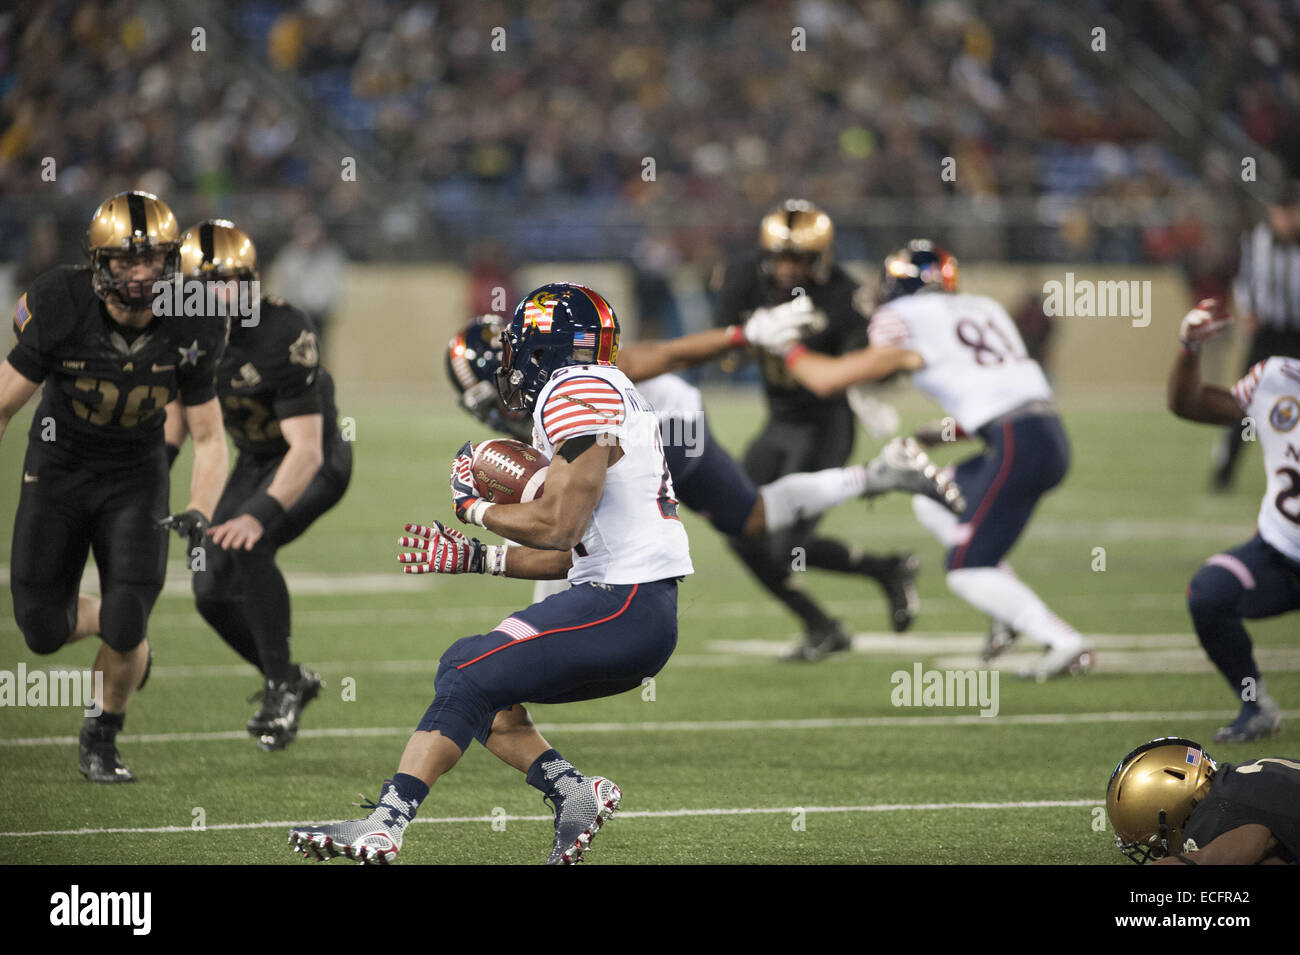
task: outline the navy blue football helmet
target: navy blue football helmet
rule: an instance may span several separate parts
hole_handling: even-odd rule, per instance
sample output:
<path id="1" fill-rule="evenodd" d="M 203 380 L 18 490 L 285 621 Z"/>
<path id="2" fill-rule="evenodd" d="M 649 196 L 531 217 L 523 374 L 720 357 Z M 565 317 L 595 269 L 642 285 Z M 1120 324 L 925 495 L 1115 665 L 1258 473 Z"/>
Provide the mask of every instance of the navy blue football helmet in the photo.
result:
<path id="1" fill-rule="evenodd" d="M 532 412 L 539 393 L 554 372 L 565 366 L 583 364 L 616 365 L 620 329 L 614 310 L 602 296 L 587 287 L 572 283 L 552 283 L 534 290 L 521 301 L 502 337 L 502 366 L 497 374 L 498 394 L 507 410 Z"/>
<path id="2" fill-rule="evenodd" d="M 526 443 L 531 443 L 532 433 L 531 417 L 523 411 L 508 412 L 498 395 L 497 375 L 502 363 L 502 335 L 505 323 L 501 317 L 493 314 L 483 314 L 475 317 L 449 341 L 446 359 L 446 369 L 450 380 L 459 393 L 461 407 L 495 430 L 512 436 Z"/>
<path id="3" fill-rule="evenodd" d="M 892 253 L 885 259 L 876 296 L 877 305 L 926 289 L 956 292 L 958 285 L 958 260 L 945 250 L 926 239 L 913 239 L 904 247 Z"/>

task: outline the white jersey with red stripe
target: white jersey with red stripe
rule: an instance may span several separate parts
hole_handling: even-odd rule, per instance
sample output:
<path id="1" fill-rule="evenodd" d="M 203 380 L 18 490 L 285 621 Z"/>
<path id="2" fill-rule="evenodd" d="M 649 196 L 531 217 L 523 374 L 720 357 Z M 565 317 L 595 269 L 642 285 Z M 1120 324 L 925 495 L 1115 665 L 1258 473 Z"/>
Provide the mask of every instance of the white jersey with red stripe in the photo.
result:
<path id="1" fill-rule="evenodd" d="M 637 392 L 631 381 L 616 367 L 599 365 L 574 365 L 557 370 L 539 393 L 534 413 L 534 445 L 552 458 L 562 442 L 584 435 L 616 436 L 624 453 L 619 461 L 607 469 L 604 490 L 578 547 L 568 577 L 570 583 L 634 584 L 693 574 L 686 532 L 677 516 L 677 502 L 662 448 L 658 418 L 648 403 Z"/>
<path id="2" fill-rule="evenodd" d="M 926 366 L 912 375 L 916 385 L 936 399 L 968 434 L 1012 410 L 1034 400 L 1052 400 L 1052 391 L 1040 366 L 1029 355 L 1013 319 L 996 301 L 981 295 L 923 292 L 894 300 L 874 311 L 869 326 L 870 345 L 893 345 L 919 352 Z"/>
<path id="3" fill-rule="evenodd" d="M 1262 447 L 1268 482 L 1258 516 L 1258 532 L 1264 541 L 1291 560 L 1300 561 L 1300 360 L 1274 356 L 1256 364 L 1233 386 L 1232 393 L 1243 413 L 1253 419 L 1255 432 Z"/>

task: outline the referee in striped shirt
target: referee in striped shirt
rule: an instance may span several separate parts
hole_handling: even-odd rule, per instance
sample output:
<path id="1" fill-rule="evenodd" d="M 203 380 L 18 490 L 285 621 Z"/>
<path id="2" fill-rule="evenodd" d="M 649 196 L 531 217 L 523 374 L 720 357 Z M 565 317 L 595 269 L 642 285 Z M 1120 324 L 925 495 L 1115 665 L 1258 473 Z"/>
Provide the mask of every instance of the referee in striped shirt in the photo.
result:
<path id="1" fill-rule="evenodd" d="M 1275 355 L 1300 358 L 1300 182 L 1290 181 L 1279 189 L 1267 207 L 1267 219 L 1244 235 L 1240 265 L 1234 283 L 1235 310 L 1252 337 L 1243 375 L 1258 362 Z M 1239 425 L 1228 429 L 1216 456 L 1217 465 L 1213 478 L 1213 489 L 1224 492 L 1231 487 L 1236 462 L 1243 443 Z"/>

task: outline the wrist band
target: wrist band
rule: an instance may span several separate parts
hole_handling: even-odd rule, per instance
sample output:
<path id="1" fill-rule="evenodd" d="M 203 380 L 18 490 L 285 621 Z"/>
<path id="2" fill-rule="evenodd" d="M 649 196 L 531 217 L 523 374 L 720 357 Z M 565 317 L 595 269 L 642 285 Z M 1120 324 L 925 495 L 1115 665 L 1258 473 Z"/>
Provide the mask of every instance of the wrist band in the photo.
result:
<path id="1" fill-rule="evenodd" d="M 241 509 L 241 513 L 254 517 L 265 528 L 278 518 L 284 516 L 285 510 L 278 500 L 266 492 L 260 492 L 249 499 Z"/>
<path id="2" fill-rule="evenodd" d="M 790 351 L 786 353 L 784 360 L 787 367 L 793 367 L 794 363 L 803 355 L 809 351 L 808 347 L 799 343 L 793 347 Z"/>
<path id="3" fill-rule="evenodd" d="M 483 523 L 483 517 L 487 509 L 494 505 L 481 499 L 478 499 L 465 510 L 465 522 L 480 526 L 485 526 Z"/>
<path id="4" fill-rule="evenodd" d="M 180 451 L 180 447 L 169 444 L 165 444 L 169 470 L 173 465 Z"/>
<path id="5" fill-rule="evenodd" d="M 726 327 L 727 339 L 728 345 L 732 347 L 741 347 L 747 345 L 748 341 L 745 335 L 743 326 L 736 324 Z"/>
<path id="6" fill-rule="evenodd" d="M 494 576 L 504 576 L 506 567 L 506 554 L 508 547 L 504 545 L 485 545 L 486 555 L 484 572 Z"/>

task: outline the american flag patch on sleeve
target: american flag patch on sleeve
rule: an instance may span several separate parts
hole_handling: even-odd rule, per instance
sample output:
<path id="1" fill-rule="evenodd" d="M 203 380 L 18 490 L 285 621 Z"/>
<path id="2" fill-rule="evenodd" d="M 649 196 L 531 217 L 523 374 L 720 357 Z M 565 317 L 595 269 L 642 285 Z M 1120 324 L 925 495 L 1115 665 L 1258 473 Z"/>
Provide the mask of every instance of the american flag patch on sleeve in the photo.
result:
<path id="1" fill-rule="evenodd" d="M 585 376 L 566 380 L 552 391 L 543 408 L 541 424 L 547 438 L 553 446 L 581 434 L 607 433 L 616 429 L 624 423 L 625 413 L 623 398 L 617 389 L 607 381 L 593 376 Z"/>
<path id="2" fill-rule="evenodd" d="M 31 314 L 27 306 L 27 295 L 25 292 L 18 301 L 15 311 L 14 323 L 19 333 L 23 332 L 32 318 Z"/>

